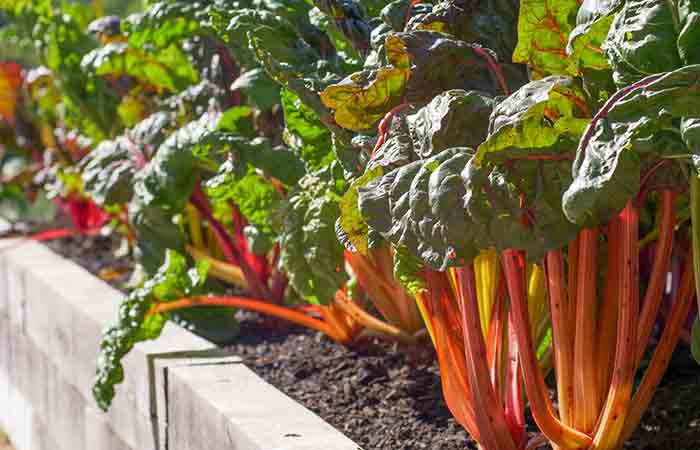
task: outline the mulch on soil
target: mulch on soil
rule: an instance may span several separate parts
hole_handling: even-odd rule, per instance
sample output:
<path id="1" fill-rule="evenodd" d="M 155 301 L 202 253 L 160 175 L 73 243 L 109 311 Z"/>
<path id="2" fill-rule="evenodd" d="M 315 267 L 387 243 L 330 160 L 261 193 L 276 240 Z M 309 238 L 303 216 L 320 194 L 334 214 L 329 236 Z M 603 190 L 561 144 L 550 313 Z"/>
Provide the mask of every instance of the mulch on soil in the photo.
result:
<path id="1" fill-rule="evenodd" d="M 477 448 L 467 434 L 451 416 L 442 398 L 439 370 L 429 349 L 412 352 L 381 341 L 365 341 L 350 348 L 339 346 L 317 333 L 298 327 L 263 319 L 255 313 L 239 312 L 241 334 L 236 343 L 227 348 L 244 359 L 249 367 L 270 383 L 323 418 L 367 450 L 471 450 Z M 699 450 L 700 445 L 700 369 L 685 348 L 679 348 L 638 430 L 624 448 L 628 450 Z M 46 243 L 53 250 L 85 267 L 94 274 L 101 274 L 107 268 L 125 272 L 123 279 L 110 281 L 114 286 L 121 287 L 131 271 L 129 262 L 114 257 L 113 252 L 118 243 L 114 239 L 99 237 L 74 237 Z"/>

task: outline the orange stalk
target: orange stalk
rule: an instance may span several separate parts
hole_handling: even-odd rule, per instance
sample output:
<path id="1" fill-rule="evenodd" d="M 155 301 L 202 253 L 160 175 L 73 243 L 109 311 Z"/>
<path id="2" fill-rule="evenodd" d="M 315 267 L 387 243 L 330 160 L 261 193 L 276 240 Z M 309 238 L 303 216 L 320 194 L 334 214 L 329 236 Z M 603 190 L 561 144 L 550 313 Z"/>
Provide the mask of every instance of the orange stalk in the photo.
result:
<path id="1" fill-rule="evenodd" d="M 345 343 L 329 324 L 292 309 L 276 305 L 263 301 L 248 298 L 231 296 L 221 296 L 213 297 L 198 296 L 200 297 L 183 298 L 176 301 L 160 303 L 151 310 L 148 314 L 163 313 L 192 307 L 221 306 L 232 307 L 257 312 L 286 320 L 324 333 L 332 339 L 340 343 Z"/>
<path id="2" fill-rule="evenodd" d="M 600 411 L 599 396 L 596 377 L 595 350 L 594 344 L 597 336 L 597 298 L 596 294 L 597 272 L 598 229 L 584 229 L 579 234 L 578 274 L 577 279 L 576 302 L 576 314 L 574 344 L 574 392 L 573 427 L 586 433 L 591 432 L 594 428 Z"/>
<path id="3" fill-rule="evenodd" d="M 523 254 L 515 250 L 505 250 L 502 255 L 504 273 L 506 278 L 511 301 L 511 310 L 518 346 L 521 356 L 521 362 L 526 391 L 534 419 L 540 429 L 554 445 L 570 450 L 586 449 L 592 441 L 589 436 L 563 423 L 556 417 L 543 376 L 539 366 L 533 340 L 528 309 L 528 301 L 525 275 L 526 271 L 526 262 Z"/>
<path id="4" fill-rule="evenodd" d="M 357 322 L 369 329 L 401 342 L 409 344 L 416 344 L 417 340 L 416 337 L 405 332 L 399 328 L 380 320 L 368 313 L 354 302 L 348 299 L 344 292 L 338 291 L 336 294 L 336 305 Z"/>
<path id="5" fill-rule="evenodd" d="M 598 401 L 601 406 L 607 394 L 605 387 L 609 386 L 615 355 L 615 344 L 617 337 L 618 300 L 620 284 L 619 255 L 620 228 L 613 223 L 607 226 L 607 270 L 602 304 L 600 306 L 600 317 L 597 336 L 595 361 L 598 386 L 602 388 L 598 389 Z"/>
<path id="6" fill-rule="evenodd" d="M 694 275 L 691 250 L 670 315 L 666 323 L 660 340 L 656 347 L 650 363 L 632 400 L 628 415 L 625 420 L 623 431 L 618 443 L 618 447 L 629 438 L 638 425 L 654 394 L 667 368 L 674 350 L 678 342 L 685 321 L 691 308 L 694 291 Z"/>
<path id="7" fill-rule="evenodd" d="M 471 400 L 474 406 L 479 412 L 476 416 L 476 422 L 481 431 L 482 438 L 481 445 L 488 449 L 499 450 L 517 449 L 511 435 L 500 400 L 500 396 L 495 391 L 486 374 L 489 372 L 484 336 L 480 321 L 474 269 L 472 264 L 455 270 L 458 286 L 457 293 L 462 312 L 462 322 L 467 374 L 471 390 Z"/>
<path id="8" fill-rule="evenodd" d="M 345 251 L 345 258 L 356 276 L 362 288 L 368 293 L 370 300 L 386 321 L 410 334 L 422 329 L 422 320 L 414 299 L 393 279 L 393 275 L 386 277 L 386 255 L 377 254 L 379 261 L 382 262 L 379 266 L 375 265 L 371 259 L 359 253 Z"/>
<path id="9" fill-rule="evenodd" d="M 436 354 L 440 368 L 442 389 L 448 408 L 457 421 L 462 425 L 477 442 L 482 442 L 481 432 L 476 423 L 476 414 L 473 403 L 469 401 L 471 388 L 467 380 L 465 355 L 463 347 L 461 324 L 453 320 L 460 315 L 458 309 L 450 295 L 451 291 L 450 282 L 446 273 L 426 270 L 425 276 L 428 286 L 427 295 L 418 298 L 426 301 L 424 307 L 430 320 L 430 326 L 434 332 Z"/>
<path id="10" fill-rule="evenodd" d="M 615 448 L 621 436 L 630 405 L 636 370 L 636 337 L 639 308 L 639 259 L 638 240 L 639 208 L 630 200 L 622 213 L 611 221 L 611 226 L 619 226 L 619 244 L 613 241 L 612 245 L 619 245 L 617 270 L 619 271 L 617 337 L 614 365 L 610 386 L 605 404 L 595 431 L 592 449 L 609 450 Z"/>
<path id="11" fill-rule="evenodd" d="M 549 296 L 551 320 L 552 324 L 554 361 L 557 385 L 559 411 L 562 422 L 568 425 L 572 425 L 572 413 L 574 390 L 573 343 L 572 327 L 573 323 L 569 322 L 567 315 L 569 309 L 564 274 L 564 262 L 561 250 L 555 250 L 547 253 L 545 265 Z"/>
<path id="12" fill-rule="evenodd" d="M 661 192 L 659 237 L 657 243 L 652 270 L 642 307 L 637 333 L 637 350 L 636 361 L 638 365 L 645 352 L 660 306 L 663 296 L 663 291 L 666 284 L 666 278 L 670 268 L 676 220 L 675 203 L 676 194 L 669 189 Z"/>

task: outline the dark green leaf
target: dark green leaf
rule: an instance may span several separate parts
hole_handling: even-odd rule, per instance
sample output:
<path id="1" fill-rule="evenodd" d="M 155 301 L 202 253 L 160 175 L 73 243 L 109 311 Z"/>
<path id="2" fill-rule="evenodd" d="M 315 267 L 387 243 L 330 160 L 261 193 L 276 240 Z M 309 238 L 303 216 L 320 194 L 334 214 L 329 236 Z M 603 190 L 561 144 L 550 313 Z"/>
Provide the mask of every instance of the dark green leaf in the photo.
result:
<path id="1" fill-rule="evenodd" d="M 189 269 L 187 258 L 173 251 L 168 251 L 165 261 L 154 276 L 146 281 L 141 288 L 134 290 L 120 305 L 118 322 L 106 330 L 103 334 L 96 378 L 92 389 L 93 395 L 99 406 L 104 410 L 108 408 L 115 394 L 115 386 L 124 380 L 124 371 L 121 361 L 137 342 L 158 338 L 168 316 L 164 314 L 147 314 L 158 303 L 176 300 L 182 297 L 198 293 L 206 279 L 208 268 L 206 263 L 197 263 L 196 267 Z"/>

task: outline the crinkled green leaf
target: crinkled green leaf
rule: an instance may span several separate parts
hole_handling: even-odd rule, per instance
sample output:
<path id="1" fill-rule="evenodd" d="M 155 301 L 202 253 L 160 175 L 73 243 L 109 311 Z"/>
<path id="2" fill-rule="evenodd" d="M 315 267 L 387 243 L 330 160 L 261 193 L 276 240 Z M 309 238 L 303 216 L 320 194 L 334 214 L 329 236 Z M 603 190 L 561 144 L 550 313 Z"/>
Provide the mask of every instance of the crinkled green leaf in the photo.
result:
<path id="1" fill-rule="evenodd" d="M 167 314 L 147 314 L 158 303 L 176 300 L 182 297 L 198 293 L 207 278 L 208 263 L 198 262 L 195 267 L 190 268 L 187 259 L 177 252 L 168 251 L 165 261 L 154 276 L 146 281 L 141 288 L 136 289 L 120 304 L 118 322 L 104 332 L 100 346 L 97 374 L 92 390 L 93 395 L 99 406 L 104 410 L 108 408 L 115 395 L 115 387 L 124 380 L 124 369 L 121 362 L 137 342 L 158 338 L 167 319 Z"/>
<path id="2" fill-rule="evenodd" d="M 302 160 L 288 149 L 282 146 L 273 146 L 269 139 L 259 137 L 252 139 L 227 132 L 217 131 L 207 140 L 213 147 L 228 151 L 229 157 L 228 162 L 229 166 L 223 167 L 219 170 L 219 174 L 225 173 L 235 173 L 239 176 L 243 176 L 251 166 L 261 171 L 267 176 L 275 178 L 287 185 L 294 185 L 304 174 L 304 165 Z"/>
<path id="3" fill-rule="evenodd" d="M 332 164 L 326 168 L 308 174 L 300 180 L 297 188 L 291 193 L 287 207 L 283 213 L 283 226 L 280 234 L 281 258 L 281 265 L 288 275 L 291 286 L 304 298 L 315 304 L 326 304 L 333 301 L 335 293 L 348 278 L 344 267 L 344 247 L 336 240 L 335 227 L 336 218 L 340 215 L 339 201 L 346 188 L 342 170 L 338 164 Z"/>
<path id="4" fill-rule="evenodd" d="M 206 183 L 206 191 L 210 197 L 219 202 L 233 201 L 247 220 L 258 228 L 260 232 L 268 234 L 272 233 L 271 222 L 272 215 L 280 205 L 282 199 L 280 194 L 270 182 L 253 170 L 239 178 L 228 161 L 222 167 L 217 175 Z"/>
<path id="5" fill-rule="evenodd" d="M 539 78 L 551 75 L 576 75 L 575 61 L 568 56 L 566 51 L 570 35 L 576 24 L 576 19 L 580 4 L 578 0 L 521 0 L 518 24 L 518 42 L 513 55 L 513 62 L 526 64 L 532 69 L 534 77 Z"/>
<path id="6" fill-rule="evenodd" d="M 449 34 L 465 42 L 479 44 L 494 51 L 502 62 L 509 62 L 517 43 L 517 27 L 519 4 L 518 0 L 483 0 L 479 1 L 467 0 L 447 0 L 432 4 L 419 4 L 413 7 L 413 17 L 408 24 L 407 31 L 414 29 L 436 31 Z M 426 11 L 421 11 L 420 6 L 428 7 Z M 409 2 L 401 0 L 402 6 Z M 403 28 L 394 30 L 402 32 Z M 401 17 L 405 19 L 405 12 Z"/>
<path id="7" fill-rule="evenodd" d="M 417 159 L 430 157 L 452 147 L 476 147 L 483 142 L 488 133 L 489 119 L 495 101 L 487 95 L 475 91 L 449 90 L 433 98 L 431 102 L 421 108 L 406 108 L 394 116 L 388 128 L 383 145 L 379 147 L 368 164 L 368 169 L 378 165 L 387 168 L 395 168 Z"/>
<path id="8" fill-rule="evenodd" d="M 133 195 L 133 177 L 137 170 L 133 151 L 140 151 L 133 142 L 129 142 L 127 138 L 119 138 L 112 141 L 103 141 L 81 161 L 81 174 L 85 190 L 98 205 L 105 205 L 127 203 Z"/>
<path id="9" fill-rule="evenodd" d="M 223 113 L 217 125 L 217 130 L 246 137 L 254 138 L 256 134 L 253 121 L 253 109 L 249 106 L 234 106 Z"/>
<path id="10" fill-rule="evenodd" d="M 307 165 L 313 170 L 317 169 L 330 163 L 333 159 L 331 135 L 330 131 L 321 121 L 318 115 L 302 101 L 300 97 L 290 90 L 285 88 L 281 92 L 282 103 L 285 119 L 285 128 L 283 136 L 286 144 L 300 155 Z"/>
<path id="11" fill-rule="evenodd" d="M 614 71 L 615 82 L 620 86 L 628 85 L 654 73 L 668 72 L 681 67 L 685 63 L 700 63 L 697 57 L 700 53 L 696 43 L 687 42 L 698 36 L 700 24 L 697 19 L 700 12 L 700 4 L 683 0 L 626 0 L 624 5 L 615 18 L 603 47 Z M 686 57 L 685 62 L 681 57 L 681 53 Z"/>
<path id="12" fill-rule="evenodd" d="M 581 74 L 585 69 L 610 71 L 610 66 L 602 47 L 612 24 L 615 14 L 623 4 L 623 0 L 584 0 L 577 14 L 576 26 L 568 37 L 567 53 L 572 63 L 575 67 L 574 73 Z"/>
<path id="13" fill-rule="evenodd" d="M 212 135 L 220 119 L 220 114 L 207 113 L 198 119 L 187 124 L 170 135 L 159 147 L 155 155 L 139 175 L 135 190 L 147 204 L 154 204 L 175 213 L 183 210 L 195 184 L 202 166 L 200 159 L 196 155 L 198 147 L 211 145 L 208 138 Z"/>
<path id="14" fill-rule="evenodd" d="M 485 92 L 500 92 L 500 86 L 485 55 L 488 51 L 478 46 L 450 38 L 444 34 L 430 31 L 415 31 L 408 33 L 389 34 L 384 44 L 389 64 L 376 71 L 363 71 L 351 75 L 340 83 L 328 87 L 320 94 L 325 106 L 334 110 L 335 121 L 341 126 L 356 131 L 370 130 L 389 110 L 402 103 L 422 103 L 447 90 L 454 89 L 479 90 Z"/>
<path id="15" fill-rule="evenodd" d="M 500 162 L 514 158 L 524 158 L 539 153 L 554 154 L 568 152 L 573 152 L 590 119 L 586 98 L 578 82 L 568 77 L 552 76 L 528 83 L 496 106 L 491 117 L 491 123 L 488 137 L 479 147 L 477 157 L 479 163 L 487 160 Z"/>
<path id="16" fill-rule="evenodd" d="M 408 251 L 433 267 L 443 268 L 458 262 L 456 257 L 469 258 L 473 256 L 474 250 L 470 238 L 471 234 L 463 232 L 469 228 L 465 223 L 467 218 L 462 199 L 464 188 L 459 174 L 472 155 L 470 149 L 458 148 L 446 150 L 430 158 L 413 162 L 392 171 L 359 189 L 359 209 L 368 226 L 396 246 L 406 247 Z M 453 235 L 460 227 L 462 232 Z"/>
<path id="17" fill-rule="evenodd" d="M 612 101 L 605 116 L 590 124 L 579 145 L 574 166 L 574 181 L 563 197 L 564 210 L 571 221 L 581 224 L 595 224 L 605 222 L 624 208 L 627 201 L 639 192 L 642 170 L 662 157 L 685 155 L 689 152 L 681 140 L 675 124 L 683 117 L 700 117 L 700 104 L 697 92 L 700 82 L 700 65 L 682 67 L 675 71 L 648 77 L 626 89 Z"/>
<path id="18" fill-rule="evenodd" d="M 122 25 L 124 32 L 128 34 L 130 43 L 135 47 L 142 47 L 146 45 L 152 45 L 158 48 L 165 48 L 178 41 L 196 35 L 202 26 L 202 22 L 206 15 L 207 11 L 201 3 L 186 1 L 164 1 L 151 4 L 145 11 L 127 16 Z"/>
<path id="19" fill-rule="evenodd" d="M 139 144 L 146 150 L 146 154 L 150 157 L 160 145 L 164 142 L 175 123 L 176 116 L 172 113 L 164 111 L 159 111 L 152 114 L 135 125 L 128 133 L 129 137 L 135 142 Z"/>

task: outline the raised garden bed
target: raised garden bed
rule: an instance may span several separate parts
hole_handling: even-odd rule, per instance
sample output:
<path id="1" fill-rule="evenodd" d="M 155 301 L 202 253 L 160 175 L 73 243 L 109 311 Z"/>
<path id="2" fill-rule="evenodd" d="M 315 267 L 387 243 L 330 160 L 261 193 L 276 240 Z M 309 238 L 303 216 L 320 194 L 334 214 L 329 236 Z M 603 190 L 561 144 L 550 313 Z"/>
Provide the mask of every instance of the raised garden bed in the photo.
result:
<path id="1" fill-rule="evenodd" d="M 409 352 L 381 341 L 364 341 L 350 348 L 337 345 L 318 334 L 293 326 L 271 327 L 269 322 L 252 313 L 238 313 L 242 333 L 236 342 L 225 348 L 238 357 L 258 375 L 315 413 L 356 442 L 365 450 L 409 449 L 462 450 L 475 447 L 467 434 L 450 415 L 442 398 L 438 368 L 430 349 Z M 625 448 L 632 450 L 661 450 L 686 448 L 687 443 L 700 441 L 700 396 L 695 395 L 698 385 L 695 363 L 685 348 L 680 347 L 640 427 Z M 111 268 L 127 274 L 129 268 L 112 256 L 117 242 L 111 239 L 96 237 L 75 237 L 46 243 L 49 247 L 97 275 Z M 127 277 L 111 279 L 117 285 Z"/>
<path id="2" fill-rule="evenodd" d="M 0 403 L 0 423 L 8 432 L 17 450 L 137 449 L 142 450 L 228 448 L 259 450 L 278 448 L 301 450 L 355 450 L 357 445 L 306 409 L 260 379 L 234 356 L 174 325 L 168 325 L 158 340 L 138 345 L 126 361 L 126 378 L 109 413 L 102 413 L 96 408 L 89 392 L 102 329 L 113 320 L 121 294 L 73 263 L 53 253 L 41 244 L 27 242 L 10 249 L 4 248 L 0 254 Z M 14 244 L 10 241 L 0 241 L 0 247 Z"/>

